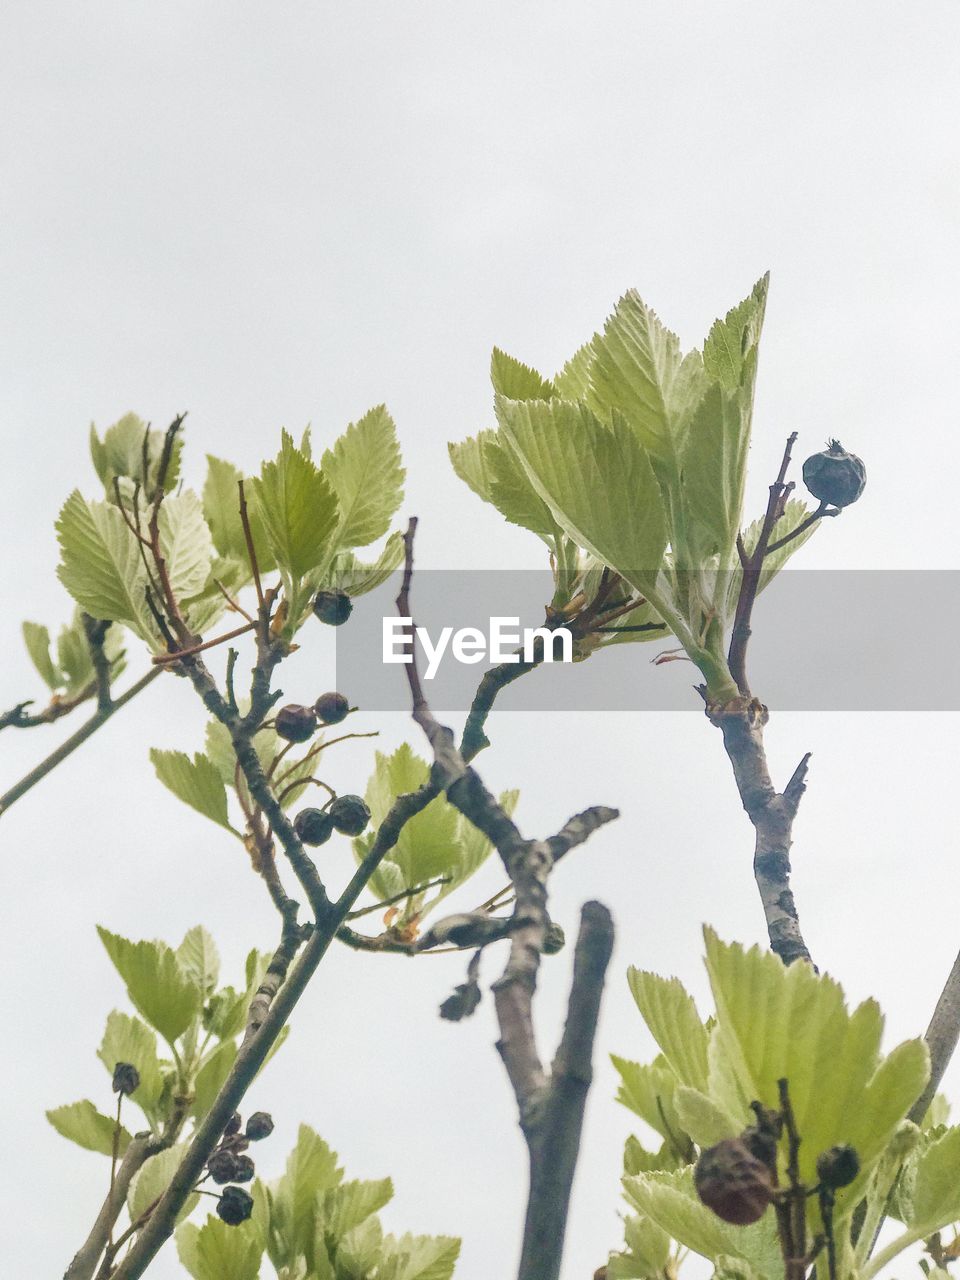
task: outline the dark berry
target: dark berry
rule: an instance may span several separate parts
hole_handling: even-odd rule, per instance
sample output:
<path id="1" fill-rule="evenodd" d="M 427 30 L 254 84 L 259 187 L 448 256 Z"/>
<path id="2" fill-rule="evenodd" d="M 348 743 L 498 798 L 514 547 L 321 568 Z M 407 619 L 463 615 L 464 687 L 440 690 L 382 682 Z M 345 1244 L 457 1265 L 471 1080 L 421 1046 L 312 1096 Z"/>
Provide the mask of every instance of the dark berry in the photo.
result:
<path id="1" fill-rule="evenodd" d="M 231 1150 L 219 1149 L 213 1153 L 208 1162 L 207 1168 L 211 1178 L 218 1184 L 223 1185 L 236 1179 L 238 1158 Z"/>
<path id="2" fill-rule="evenodd" d="M 746 1225 L 759 1221 L 774 1196 L 774 1183 L 770 1169 L 750 1151 L 740 1138 L 724 1140 L 702 1152 L 694 1169 L 694 1183 L 701 1201 L 724 1221 L 736 1225 Z"/>
<path id="3" fill-rule="evenodd" d="M 334 626 L 342 626 L 349 618 L 352 611 L 352 602 L 349 596 L 342 592 L 320 591 L 315 597 L 313 605 L 313 611 L 315 615 L 321 622 Z"/>
<path id="4" fill-rule="evenodd" d="M 838 440 L 830 440 L 827 449 L 806 459 L 802 469 L 803 481 L 810 493 L 822 502 L 828 503 L 838 508 L 846 507 L 856 501 L 862 494 L 866 480 L 866 468 L 862 460 L 854 454 L 846 452 Z"/>
<path id="5" fill-rule="evenodd" d="M 135 1066 L 129 1063 L 119 1062 L 114 1068 L 112 1084 L 113 1092 L 127 1096 L 135 1092 L 140 1083 L 140 1076 Z"/>
<path id="6" fill-rule="evenodd" d="M 251 1181 L 255 1175 L 255 1167 L 254 1162 L 251 1157 L 242 1154 L 235 1157 L 235 1170 L 233 1180 L 239 1183 L 243 1183 Z"/>
<path id="7" fill-rule="evenodd" d="M 329 813 L 315 808 L 306 808 L 298 813 L 294 820 L 294 829 L 303 843 L 312 846 L 318 846 L 324 844 L 330 837 L 334 828 L 334 822 Z"/>
<path id="8" fill-rule="evenodd" d="M 227 1225 L 238 1225 L 248 1219 L 251 1215 L 253 1207 L 253 1198 L 240 1186 L 227 1186 L 221 1195 L 217 1205 L 217 1214 Z"/>
<path id="9" fill-rule="evenodd" d="M 274 1123 L 269 1113 L 263 1112 L 256 1112 L 249 1117 L 246 1127 L 246 1136 L 252 1141 L 259 1141 L 270 1136 L 274 1128 Z"/>
<path id="10" fill-rule="evenodd" d="M 324 724 L 331 725 L 339 723 L 345 719 L 350 709 L 348 699 L 343 695 L 337 692 L 328 692 L 321 695 L 314 704 L 314 710 L 320 721 Z"/>
<path id="11" fill-rule="evenodd" d="M 356 795 L 342 795 L 334 800 L 327 811 L 335 828 L 346 835 L 359 836 L 370 821 L 370 810 L 362 798 Z"/>
<path id="12" fill-rule="evenodd" d="M 278 736 L 292 743 L 302 743 L 308 741 L 317 730 L 317 718 L 313 708 L 297 704 L 290 704 L 277 711 L 275 719 L 275 728 Z"/>
<path id="13" fill-rule="evenodd" d="M 543 954 L 548 955 L 556 954 L 563 949 L 565 942 L 565 933 L 562 927 L 558 924 L 551 921 L 549 924 L 545 933 L 543 945 Z"/>
<path id="14" fill-rule="evenodd" d="M 224 1137 L 231 1137 L 239 1132 L 242 1125 L 242 1118 L 239 1112 L 235 1112 L 227 1123 L 224 1132 Z"/>
<path id="15" fill-rule="evenodd" d="M 831 1147 L 818 1156 L 816 1167 L 821 1183 L 833 1190 L 849 1185 L 856 1177 L 859 1172 L 860 1166 L 858 1155 L 852 1146 L 844 1144 Z"/>

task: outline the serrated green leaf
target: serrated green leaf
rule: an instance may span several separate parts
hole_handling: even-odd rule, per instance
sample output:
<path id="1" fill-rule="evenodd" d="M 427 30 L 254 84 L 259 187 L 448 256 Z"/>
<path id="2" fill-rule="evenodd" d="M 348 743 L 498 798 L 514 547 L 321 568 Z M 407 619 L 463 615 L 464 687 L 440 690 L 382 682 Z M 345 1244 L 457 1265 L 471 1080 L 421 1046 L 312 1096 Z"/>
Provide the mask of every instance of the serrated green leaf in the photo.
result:
<path id="1" fill-rule="evenodd" d="M 351 424 L 322 458 L 321 469 L 333 488 L 339 508 L 337 543 L 342 549 L 368 545 L 385 534 L 402 500 L 405 473 L 401 461 L 395 426 L 384 404 L 371 410 L 355 424 Z"/>
<path id="2" fill-rule="evenodd" d="M 252 1224 L 248 1222 L 232 1226 L 211 1215 L 203 1226 L 190 1223 L 183 1223 L 176 1232 L 176 1243 L 180 1262 L 195 1280 L 258 1280 L 263 1249 Z"/>
<path id="3" fill-rule="evenodd" d="M 626 1219 L 624 1228 L 626 1251 L 612 1256 L 607 1268 L 607 1280 L 662 1280 L 671 1249 L 670 1236 L 648 1218 L 630 1214 Z"/>
<path id="4" fill-rule="evenodd" d="M 191 1109 L 193 1115 L 199 1120 L 209 1111 L 234 1065 L 237 1054 L 237 1048 L 233 1039 L 225 1039 L 207 1055 L 197 1074 L 194 1086 L 194 1099 Z"/>
<path id="5" fill-rule="evenodd" d="M 203 512 L 212 537 L 213 544 L 219 555 L 241 566 L 243 583 L 253 579 L 240 512 L 239 493 L 239 481 L 244 478 L 242 472 L 231 463 L 208 454 L 207 458 L 208 468 L 202 495 Z M 248 517 L 260 574 L 271 572 L 276 565 L 266 538 L 254 484 L 246 479 L 244 489 Z"/>
<path id="6" fill-rule="evenodd" d="M 59 1134 L 85 1149 L 109 1156 L 112 1155 L 116 1124 L 114 1119 L 100 1113 L 91 1101 L 85 1100 L 47 1111 L 45 1116 Z M 123 1155 L 131 1139 L 129 1132 L 121 1126 L 118 1152 Z"/>
<path id="7" fill-rule="evenodd" d="M 687 1145 L 689 1140 L 683 1129 L 676 1111 L 675 1102 L 677 1078 L 661 1056 L 653 1064 L 639 1064 L 611 1054 L 611 1060 L 620 1076 L 620 1086 L 615 1099 L 639 1116 L 667 1141 Z"/>
<path id="8" fill-rule="evenodd" d="M 371 1217 L 346 1234 L 339 1243 L 336 1253 L 336 1280 L 367 1280 L 380 1258 L 380 1253 L 383 1242 L 383 1232 L 378 1218 Z"/>
<path id="9" fill-rule="evenodd" d="M 960 1125 L 948 1129 L 921 1152 L 916 1160 L 911 1199 L 911 1213 L 907 1224 L 925 1237 L 960 1218 Z"/>
<path id="10" fill-rule="evenodd" d="M 677 978 L 666 979 L 652 973 L 629 967 L 628 972 L 628 985 L 639 1010 L 669 1064 L 682 1084 L 701 1090 L 707 1086 L 707 1032 L 698 1014 L 693 1000 Z"/>
<path id="11" fill-rule="evenodd" d="M 33 664 L 41 678 L 51 691 L 57 690 L 62 683 L 59 673 L 53 663 L 50 653 L 50 635 L 47 627 L 31 621 L 25 621 L 21 624 L 24 643 Z"/>
<path id="12" fill-rule="evenodd" d="M 172 949 L 163 942 L 155 941 L 132 942 L 98 925 L 98 933 L 112 962 L 126 985 L 128 995 L 140 1014 L 171 1044 L 187 1029 L 199 1012 L 201 1004 L 197 987 L 181 967 Z"/>
<path id="13" fill-rule="evenodd" d="M 390 535 L 376 560 L 368 563 L 362 562 L 350 552 L 340 552 L 336 557 L 330 575 L 330 584 L 336 589 L 356 598 L 373 590 L 387 580 L 404 561 L 404 544 L 402 535 L 397 531 Z"/>
<path id="14" fill-rule="evenodd" d="M 384 1238 L 381 1248 L 381 1259 L 378 1271 L 378 1280 L 451 1280 L 460 1249 L 460 1240 L 452 1237 L 415 1236 L 406 1234 L 398 1238 L 388 1236 Z"/>
<path id="15" fill-rule="evenodd" d="M 220 960 L 214 939 L 203 926 L 197 925 L 188 931 L 176 952 L 177 959 L 182 969 L 196 984 L 204 1001 L 215 989 L 219 978 Z"/>
<path id="16" fill-rule="evenodd" d="M 763 324 L 770 273 L 766 273 L 757 283 L 749 296 L 728 312 L 724 319 L 715 322 L 704 345 L 703 358 L 705 370 L 712 379 L 730 392 L 744 384 L 745 369 L 749 356 L 757 349 Z"/>
<path id="17" fill-rule="evenodd" d="M 585 400 L 591 388 L 590 369 L 595 359 L 594 339 L 580 348 L 566 363 L 561 370 L 554 378 L 552 384 L 558 396 L 568 400 Z"/>
<path id="18" fill-rule="evenodd" d="M 300 1125 L 296 1146 L 288 1159 L 285 1173 L 282 1178 L 268 1187 L 270 1202 L 270 1229 L 267 1248 L 274 1266 L 278 1268 L 292 1265 L 295 1259 L 311 1251 L 314 1241 L 315 1212 L 319 1194 L 340 1184 L 344 1171 L 338 1167 L 336 1154 L 308 1125 Z"/>
<path id="19" fill-rule="evenodd" d="M 128 413 L 106 430 L 101 442 L 95 428 L 91 425 L 90 438 L 91 457 L 99 478 L 107 491 L 108 497 L 112 497 L 113 477 L 125 477 L 140 484 L 149 496 L 155 490 L 165 433 L 161 430 L 151 429 L 136 414 Z M 174 443 L 164 487 L 166 492 L 171 492 L 176 486 L 179 476 L 183 439 L 179 434 Z M 144 438 L 147 442 L 147 475 L 144 477 Z"/>
<path id="20" fill-rule="evenodd" d="M 146 601 L 147 579 L 137 542 L 118 509 L 107 503 L 88 502 L 76 489 L 66 501 L 56 522 L 61 554 L 58 576 L 78 604 L 94 617 L 124 623 L 144 639 L 157 644 L 155 629 Z"/>
<path id="21" fill-rule="evenodd" d="M 162 1196 L 177 1170 L 187 1150 L 187 1144 L 183 1143 L 158 1152 L 149 1158 L 135 1175 L 130 1185 L 127 1196 L 127 1205 L 131 1221 L 136 1221 Z M 190 1194 L 177 1215 L 177 1222 L 182 1222 L 196 1206 L 199 1201 L 198 1194 Z"/>
<path id="22" fill-rule="evenodd" d="M 519 402 L 498 399 L 497 406 L 502 435 L 509 441 L 537 493 L 550 508 L 554 518 L 568 536 L 644 593 L 656 582 L 666 544 L 666 528 L 660 490 L 649 461 L 635 436 L 617 413 L 607 428 L 584 406 L 561 400 Z"/>
<path id="23" fill-rule="evenodd" d="M 113 1011 L 108 1015 L 105 1032 L 97 1054 L 112 1077 L 116 1065 L 121 1062 L 131 1063 L 140 1075 L 140 1084 L 131 1096 L 132 1100 L 148 1113 L 155 1109 L 162 1093 L 163 1083 L 155 1033 L 139 1019 L 119 1011 Z"/>
<path id="24" fill-rule="evenodd" d="M 260 477 L 252 482 L 257 495 L 266 539 L 278 566 L 296 580 L 325 562 L 334 550 L 334 537 L 338 522 L 338 503 L 330 484 L 309 458 L 296 448 L 290 435 L 284 430 L 280 452 L 275 461 L 263 463 Z"/>
<path id="25" fill-rule="evenodd" d="M 493 431 L 482 431 L 476 437 L 447 445 L 454 471 L 480 498 L 494 506 L 509 521 L 533 532 L 552 545 L 561 533 L 548 507 L 529 481 L 523 468 Z"/>
<path id="26" fill-rule="evenodd" d="M 317 1206 L 316 1229 L 318 1243 L 334 1245 L 346 1234 L 382 1208 L 393 1198 L 393 1185 L 390 1178 L 371 1181 L 352 1180 L 322 1192 Z"/>
<path id="27" fill-rule="evenodd" d="M 159 541 L 171 587 L 178 601 L 184 601 L 199 594 L 206 584 L 214 554 L 213 542 L 204 517 L 200 500 L 192 490 L 186 490 L 176 496 L 166 498 L 160 509 L 158 520 Z"/>
<path id="28" fill-rule="evenodd" d="M 673 539 L 678 567 L 694 569 L 706 564 L 714 554 L 719 554 L 723 565 L 729 563 L 741 522 L 750 435 L 750 403 L 744 401 L 740 392 L 730 393 L 713 383 L 706 391 L 695 412 L 680 454 L 682 517 L 682 539 Z"/>
<path id="29" fill-rule="evenodd" d="M 511 400 L 548 399 L 555 395 L 553 386 L 536 371 L 495 347 L 492 352 L 490 375 L 495 392 Z"/>
<path id="30" fill-rule="evenodd" d="M 222 775 L 215 764 L 204 754 L 196 753 L 192 760 L 184 752 L 151 748 L 150 754 L 158 779 L 183 802 L 226 829 L 237 834 L 229 821 L 225 786 Z"/>
<path id="31" fill-rule="evenodd" d="M 716 1101 L 703 1092 L 684 1085 L 679 1085 L 674 1096 L 674 1104 L 679 1121 L 685 1131 L 697 1145 L 703 1148 L 712 1146 L 724 1139 L 736 1137 L 743 1127 L 736 1116 L 730 1114 Z"/>

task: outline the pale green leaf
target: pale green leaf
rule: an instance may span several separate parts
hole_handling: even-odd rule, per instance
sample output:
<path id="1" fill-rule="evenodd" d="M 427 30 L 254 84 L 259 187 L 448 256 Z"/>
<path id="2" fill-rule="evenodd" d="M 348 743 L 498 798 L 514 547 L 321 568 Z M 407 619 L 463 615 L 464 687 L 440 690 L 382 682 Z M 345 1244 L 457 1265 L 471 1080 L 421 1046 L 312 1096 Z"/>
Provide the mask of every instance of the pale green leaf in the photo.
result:
<path id="1" fill-rule="evenodd" d="M 607 1280 L 662 1280 L 671 1249 L 671 1237 L 648 1218 L 636 1215 L 626 1217 L 624 1230 L 626 1251 L 612 1256 L 607 1268 Z"/>
<path id="2" fill-rule="evenodd" d="M 119 1011 L 113 1011 L 108 1016 L 105 1031 L 97 1054 L 112 1077 L 116 1064 L 123 1062 L 132 1064 L 139 1072 L 140 1084 L 131 1096 L 132 1100 L 149 1113 L 156 1107 L 161 1095 L 163 1084 L 155 1032 L 138 1019 Z"/>
<path id="3" fill-rule="evenodd" d="M 960 1125 L 946 1130 L 939 1138 L 928 1145 L 917 1158 L 912 1193 L 911 1215 L 907 1224 L 926 1236 L 960 1218 Z"/>
<path id="4" fill-rule="evenodd" d="M 329 483 L 309 458 L 296 448 L 290 435 L 284 430 L 280 452 L 275 461 L 263 463 L 260 477 L 252 483 L 257 494 L 266 538 L 278 565 L 294 579 L 299 579 L 326 560 L 332 553 L 338 518 L 337 499 Z"/>
<path id="5" fill-rule="evenodd" d="M 136 1221 L 162 1196 L 177 1170 L 187 1150 L 187 1144 L 183 1143 L 158 1152 L 149 1158 L 135 1175 L 127 1192 L 127 1205 L 131 1221 Z M 183 1221 L 197 1205 L 200 1196 L 191 1194 L 186 1199 L 177 1216 L 177 1222 Z"/>
<path id="6" fill-rule="evenodd" d="M 210 1109 L 233 1066 L 237 1055 L 237 1048 L 233 1039 L 225 1039 L 209 1052 L 199 1070 L 194 1085 L 194 1099 L 191 1110 L 193 1114 L 199 1121 Z"/>
<path id="7" fill-rule="evenodd" d="M 558 396 L 568 400 L 585 400 L 591 388 L 590 370 L 595 357 L 594 344 L 592 340 L 579 349 L 567 362 L 553 380 L 553 386 Z"/>
<path id="8" fill-rule="evenodd" d="M 344 1172 L 337 1166 L 337 1156 L 308 1125 L 300 1125 L 296 1147 L 288 1158 L 285 1175 L 269 1187 L 271 1202 L 271 1242 L 267 1246 L 275 1266 L 289 1265 L 295 1258 L 307 1252 L 313 1245 L 315 1208 L 319 1194 L 340 1184 Z"/>
<path id="9" fill-rule="evenodd" d="M 372 1181 L 348 1181 L 322 1192 L 317 1208 L 316 1230 L 318 1239 L 334 1244 L 350 1231 L 386 1205 L 393 1197 L 393 1186 L 390 1178 Z"/>
<path id="10" fill-rule="evenodd" d="M 450 1280 L 460 1251 L 460 1240 L 452 1237 L 415 1236 L 406 1234 L 398 1238 L 390 1236 L 385 1237 L 381 1248 L 381 1261 L 378 1270 L 378 1280 Z"/>
<path id="11" fill-rule="evenodd" d="M 380 1258 L 383 1241 L 383 1232 L 378 1218 L 371 1217 L 347 1233 L 339 1243 L 336 1253 L 336 1280 L 368 1280 Z M 378 1273 L 378 1280 L 383 1279 Z"/>
<path id="12" fill-rule="evenodd" d="M 496 507 L 507 520 L 533 532 L 552 545 L 561 533 L 548 507 L 531 484 L 522 466 L 494 431 L 482 431 L 475 437 L 448 446 L 451 462 L 456 473 L 481 499 Z"/>
<path id="13" fill-rule="evenodd" d="M 171 588 L 176 599 L 185 601 L 201 592 L 207 581 L 214 553 L 213 543 L 204 518 L 200 500 L 192 490 L 186 490 L 176 496 L 166 498 L 161 506 L 158 519 L 159 542 Z"/>
<path id="14" fill-rule="evenodd" d="M 638 1008 L 669 1064 L 682 1084 L 701 1090 L 707 1086 L 707 1032 L 697 1012 L 693 999 L 676 978 L 666 979 L 654 974 L 629 967 L 628 984 Z"/>
<path id="15" fill-rule="evenodd" d="M 112 499 L 112 486 L 114 477 L 125 477 L 134 482 L 138 482 L 147 495 L 152 495 L 156 487 L 158 468 L 164 442 L 165 432 L 157 429 L 149 429 L 146 423 L 133 413 L 128 413 L 106 430 L 101 442 L 95 428 L 91 425 L 90 440 L 91 456 L 97 473 L 107 492 L 108 497 Z M 183 443 L 182 436 L 178 434 L 173 446 L 164 486 L 166 492 L 172 492 L 178 481 Z M 144 443 L 146 437 L 147 475 L 144 476 Z"/>
<path id="16" fill-rule="evenodd" d="M 220 960 L 214 939 L 203 926 L 197 925 L 188 931 L 177 950 L 176 955 L 182 969 L 196 984 L 204 1001 L 215 989 L 219 978 Z"/>
<path id="17" fill-rule="evenodd" d="M 502 433 L 514 448 L 530 480 L 562 529 L 581 547 L 612 568 L 640 591 L 646 591 L 657 578 L 666 543 L 666 532 L 659 486 L 642 447 L 617 413 L 607 428 L 585 407 L 561 400 L 517 402 L 498 399 L 497 405 Z"/>
<path id="18" fill-rule="evenodd" d="M 717 1101 L 700 1091 L 684 1085 L 679 1085 L 674 1096 L 674 1103 L 679 1122 L 695 1143 L 702 1148 L 712 1146 L 724 1139 L 735 1137 L 743 1128 L 742 1122 L 723 1108 Z"/>
<path id="19" fill-rule="evenodd" d="M 90 1101 L 85 1100 L 47 1111 L 45 1116 L 59 1134 L 85 1149 L 109 1156 L 112 1155 L 116 1124 L 115 1120 L 99 1112 Z M 132 1137 L 125 1128 L 121 1127 L 118 1151 L 123 1155 Z"/>
<path id="20" fill-rule="evenodd" d="M 705 393 L 694 415 L 680 455 L 682 524 L 680 537 L 674 539 L 678 567 L 694 569 L 707 563 L 713 554 L 720 553 L 722 565 L 729 562 L 741 523 L 750 433 L 749 405 L 744 404 L 739 394 L 727 392 L 717 384 L 712 384 Z"/>
<path id="21" fill-rule="evenodd" d="M 196 985 L 182 969 L 172 949 L 160 941 L 132 942 L 98 926 L 98 933 L 113 963 L 124 982 L 131 1001 L 143 1017 L 170 1043 L 176 1040 L 187 1028 L 199 1012 L 201 1003 Z"/>
<path id="22" fill-rule="evenodd" d="M 180 1262 L 195 1280 L 258 1280 L 263 1249 L 250 1221 L 232 1227 L 211 1214 L 203 1226 L 190 1223 L 183 1223 L 176 1232 L 176 1243 Z"/>
<path id="23" fill-rule="evenodd" d="M 768 272 L 757 283 L 751 293 L 745 300 L 729 311 L 724 319 L 715 322 L 704 345 L 703 358 L 705 370 L 711 378 L 729 391 L 739 388 L 749 376 L 747 369 L 748 357 L 757 349 L 763 324 L 769 280 Z"/>
<path id="24" fill-rule="evenodd" d="M 160 781 L 182 801 L 227 830 L 234 831 L 229 821 L 225 785 L 221 773 L 213 762 L 203 753 L 196 753 L 192 760 L 184 752 L 151 748 L 150 758 Z"/>
<path id="25" fill-rule="evenodd" d="M 395 426 L 385 407 L 380 405 L 370 411 L 356 423 L 349 426 L 322 458 L 321 469 L 334 491 L 339 508 L 339 523 L 336 536 L 339 548 L 349 548 L 368 545 L 385 534 L 402 500 L 404 475 Z"/>
<path id="26" fill-rule="evenodd" d="M 62 683 L 59 673 L 53 663 L 50 653 L 50 635 L 47 627 L 31 621 L 24 621 L 22 625 L 23 640 L 34 666 L 44 682 L 51 691 L 57 690 Z"/>
<path id="27" fill-rule="evenodd" d="M 350 552 L 341 552 L 336 556 L 329 578 L 330 584 L 336 589 L 352 597 L 358 597 L 373 590 L 387 580 L 404 561 L 404 544 L 402 535 L 396 531 L 389 536 L 376 560 L 368 563 L 362 562 Z"/>
<path id="28" fill-rule="evenodd" d="M 207 454 L 208 468 L 202 495 L 203 512 L 217 553 L 242 567 L 242 583 L 250 582 L 252 578 L 247 545 L 240 513 L 239 482 L 243 477 L 242 472 L 228 461 Z M 254 485 L 247 479 L 244 488 L 248 519 L 259 569 L 262 575 L 275 569 L 275 562 L 267 542 Z"/>
<path id="29" fill-rule="evenodd" d="M 90 503 L 76 489 L 66 501 L 56 522 L 61 554 L 58 576 L 79 605 L 94 617 L 125 623 L 142 637 L 156 644 L 155 629 L 146 601 L 147 578 L 136 539 L 117 508 L 107 503 Z"/>
<path id="30" fill-rule="evenodd" d="M 536 371 L 495 347 L 491 359 L 491 379 L 495 392 L 511 400 L 548 399 L 555 394 L 552 385 Z"/>
<path id="31" fill-rule="evenodd" d="M 611 1061 L 621 1077 L 616 1100 L 638 1115 L 662 1137 L 672 1143 L 677 1142 L 688 1143 L 676 1110 L 675 1101 L 677 1078 L 661 1056 L 652 1064 L 639 1064 L 611 1054 Z"/>

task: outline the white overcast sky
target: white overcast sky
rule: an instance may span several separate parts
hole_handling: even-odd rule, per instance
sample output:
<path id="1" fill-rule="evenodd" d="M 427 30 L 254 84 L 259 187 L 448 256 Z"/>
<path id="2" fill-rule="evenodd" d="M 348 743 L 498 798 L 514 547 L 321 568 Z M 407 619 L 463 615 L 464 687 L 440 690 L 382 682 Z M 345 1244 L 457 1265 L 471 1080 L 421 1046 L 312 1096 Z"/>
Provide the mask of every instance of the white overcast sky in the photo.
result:
<path id="1" fill-rule="evenodd" d="M 85 437 L 131 408 L 160 424 L 189 409 L 189 480 L 200 484 L 207 449 L 251 467 L 276 447 L 280 426 L 312 425 L 323 440 L 381 400 L 395 413 L 410 477 L 405 512 L 421 515 L 420 562 L 453 568 L 540 564 L 539 543 L 480 505 L 449 471 L 445 444 L 490 423 L 487 359 L 494 342 L 551 373 L 600 323 L 624 288 L 635 285 L 690 345 L 769 268 L 773 275 L 762 356 L 751 496 L 758 507 L 788 430 L 811 452 L 836 433 L 869 462 L 864 500 L 803 552 L 806 567 L 955 568 L 960 192 L 957 65 L 960 12 L 954 4 L 597 0 L 586 3 L 224 3 L 7 0 L 0 18 L 0 316 L 3 527 L 0 704 L 40 693 L 18 639 L 23 616 L 58 625 L 69 605 L 55 578 L 55 512 L 74 484 L 95 493 Z M 131 707 L 2 821 L 4 995 L 2 1255 L 9 1275 L 58 1275 L 80 1242 L 105 1189 L 105 1160 L 69 1147 L 46 1125 L 43 1109 L 86 1096 L 109 1106 L 109 1082 L 94 1055 L 105 1016 L 123 997 L 93 931 L 98 921 L 130 936 L 178 937 L 198 920 L 212 928 L 232 973 L 250 944 L 271 945 L 276 920 L 234 845 L 153 783 L 147 747 L 199 747 L 203 720 L 189 689 L 172 679 Z M 699 924 L 748 942 L 765 937 L 750 868 L 752 841 L 719 740 L 690 698 L 690 715 L 498 716 L 482 772 L 493 786 L 520 786 L 523 830 L 545 835 L 587 803 L 618 803 L 624 816 L 557 871 L 553 911 L 572 933 L 580 902 L 595 895 L 613 907 L 618 929 L 563 1278 L 587 1277 L 619 1240 L 617 1177 L 631 1115 L 616 1105 L 608 1051 L 641 1058 L 651 1052 L 622 977 L 628 962 L 680 975 L 704 998 Z M 390 1228 L 463 1234 L 461 1280 L 512 1274 L 524 1198 L 524 1159 L 488 999 L 470 1024 L 441 1025 L 435 1008 L 463 972 L 459 958 L 409 962 L 335 952 L 297 1013 L 291 1038 L 250 1101 L 275 1113 L 278 1131 L 258 1154 L 264 1174 L 277 1174 L 301 1119 L 336 1146 L 351 1176 L 394 1176 Z M 811 749 L 811 785 L 796 827 L 795 887 L 810 948 L 856 1000 L 875 994 L 888 1013 L 888 1044 L 922 1030 L 959 943 L 955 812 L 958 727 L 955 715 L 775 715 L 767 739 L 779 780 Z M 1 737 L 2 781 L 11 782 L 66 732 L 64 726 Z M 545 1054 L 556 1044 L 570 953 L 547 964 L 537 1012 Z M 286 691 L 307 700 L 330 683 L 318 652 L 306 652 L 283 674 Z M 335 783 L 362 790 L 368 757 L 360 749 L 337 760 Z M 923 634 L 891 599 L 887 618 L 923 663 Z M 388 745 L 417 732 L 396 716 L 379 724 Z M 170 1248 L 150 1274 L 180 1275 Z M 331 883 L 348 873 L 345 852 L 331 855 Z M 659 676 L 638 649 L 638 681 Z"/>

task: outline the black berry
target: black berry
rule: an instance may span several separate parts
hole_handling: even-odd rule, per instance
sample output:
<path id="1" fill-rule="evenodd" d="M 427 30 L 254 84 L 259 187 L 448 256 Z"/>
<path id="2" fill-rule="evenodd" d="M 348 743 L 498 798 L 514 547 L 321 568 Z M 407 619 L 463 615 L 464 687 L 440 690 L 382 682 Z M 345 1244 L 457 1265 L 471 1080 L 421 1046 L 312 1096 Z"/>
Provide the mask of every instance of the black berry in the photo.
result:
<path id="1" fill-rule="evenodd" d="M 237 1157 L 232 1151 L 220 1149 L 213 1153 L 208 1162 L 208 1171 L 213 1181 L 220 1185 L 231 1182 L 236 1178 L 238 1161 L 241 1157 Z"/>
<path id="2" fill-rule="evenodd" d="M 349 596 L 341 592 L 321 591 L 316 595 L 313 605 L 313 612 L 320 621 L 329 625 L 342 626 L 349 618 L 352 611 L 352 602 Z"/>
<path id="3" fill-rule="evenodd" d="M 112 1086 L 114 1092 L 129 1097 L 139 1087 L 140 1077 L 136 1067 L 129 1063 L 120 1062 L 114 1067 Z"/>
<path id="4" fill-rule="evenodd" d="M 831 1147 L 818 1157 L 816 1167 L 821 1183 L 833 1190 L 849 1185 L 856 1177 L 860 1168 L 859 1158 L 853 1146 L 844 1144 Z"/>
<path id="5" fill-rule="evenodd" d="M 316 808 L 306 808 L 298 813 L 294 820 L 294 829 L 303 843 L 312 846 L 318 846 L 324 844 L 330 837 L 334 828 L 334 823 L 330 814 Z"/>
<path id="6" fill-rule="evenodd" d="M 275 728 L 278 736 L 292 743 L 302 743 L 308 741 L 317 730 L 317 717 L 312 707 L 295 704 L 290 704 L 283 707 L 276 713 Z"/>
<path id="7" fill-rule="evenodd" d="M 242 1118 L 239 1112 L 235 1112 L 227 1123 L 224 1132 L 224 1137 L 231 1137 L 240 1131 L 242 1124 Z"/>
<path id="8" fill-rule="evenodd" d="M 217 1205 L 217 1214 L 227 1225 L 238 1225 L 248 1219 L 251 1215 L 253 1207 L 253 1198 L 240 1186 L 227 1186 L 221 1195 Z"/>
<path id="9" fill-rule="evenodd" d="M 256 1112 L 249 1117 L 246 1127 L 246 1136 L 252 1141 L 259 1141 L 270 1136 L 274 1128 L 274 1123 L 269 1113 L 263 1112 Z"/>
<path id="10" fill-rule="evenodd" d="M 866 468 L 862 460 L 854 454 L 847 452 L 837 440 L 830 440 L 827 449 L 806 459 L 802 469 L 803 481 L 810 493 L 822 502 L 828 503 L 838 508 L 846 507 L 856 501 L 862 494 L 866 480 Z"/>
<path id="11" fill-rule="evenodd" d="M 565 933 L 562 927 L 558 924 L 552 921 L 549 924 L 545 933 L 543 945 L 543 954 L 548 955 L 556 954 L 563 949 L 565 942 Z"/>
<path id="12" fill-rule="evenodd" d="M 726 1139 L 702 1152 L 694 1169 L 694 1184 L 701 1201 L 724 1221 L 736 1225 L 746 1225 L 759 1221 L 774 1196 L 774 1183 L 770 1169 L 752 1153 L 741 1139 Z"/>
<path id="13" fill-rule="evenodd" d="M 254 1162 L 251 1157 L 242 1154 L 235 1157 L 235 1170 L 233 1180 L 239 1183 L 243 1183 L 251 1181 L 255 1175 L 255 1167 Z"/>
<path id="14" fill-rule="evenodd" d="M 356 795 L 342 795 L 334 800 L 327 811 L 335 828 L 346 835 L 359 836 L 370 821 L 370 810 L 362 798 Z"/>
<path id="15" fill-rule="evenodd" d="M 345 719 L 350 709 L 348 699 L 343 695 L 337 692 L 328 692 L 321 695 L 314 704 L 314 710 L 321 723 L 330 725 L 339 723 Z"/>

